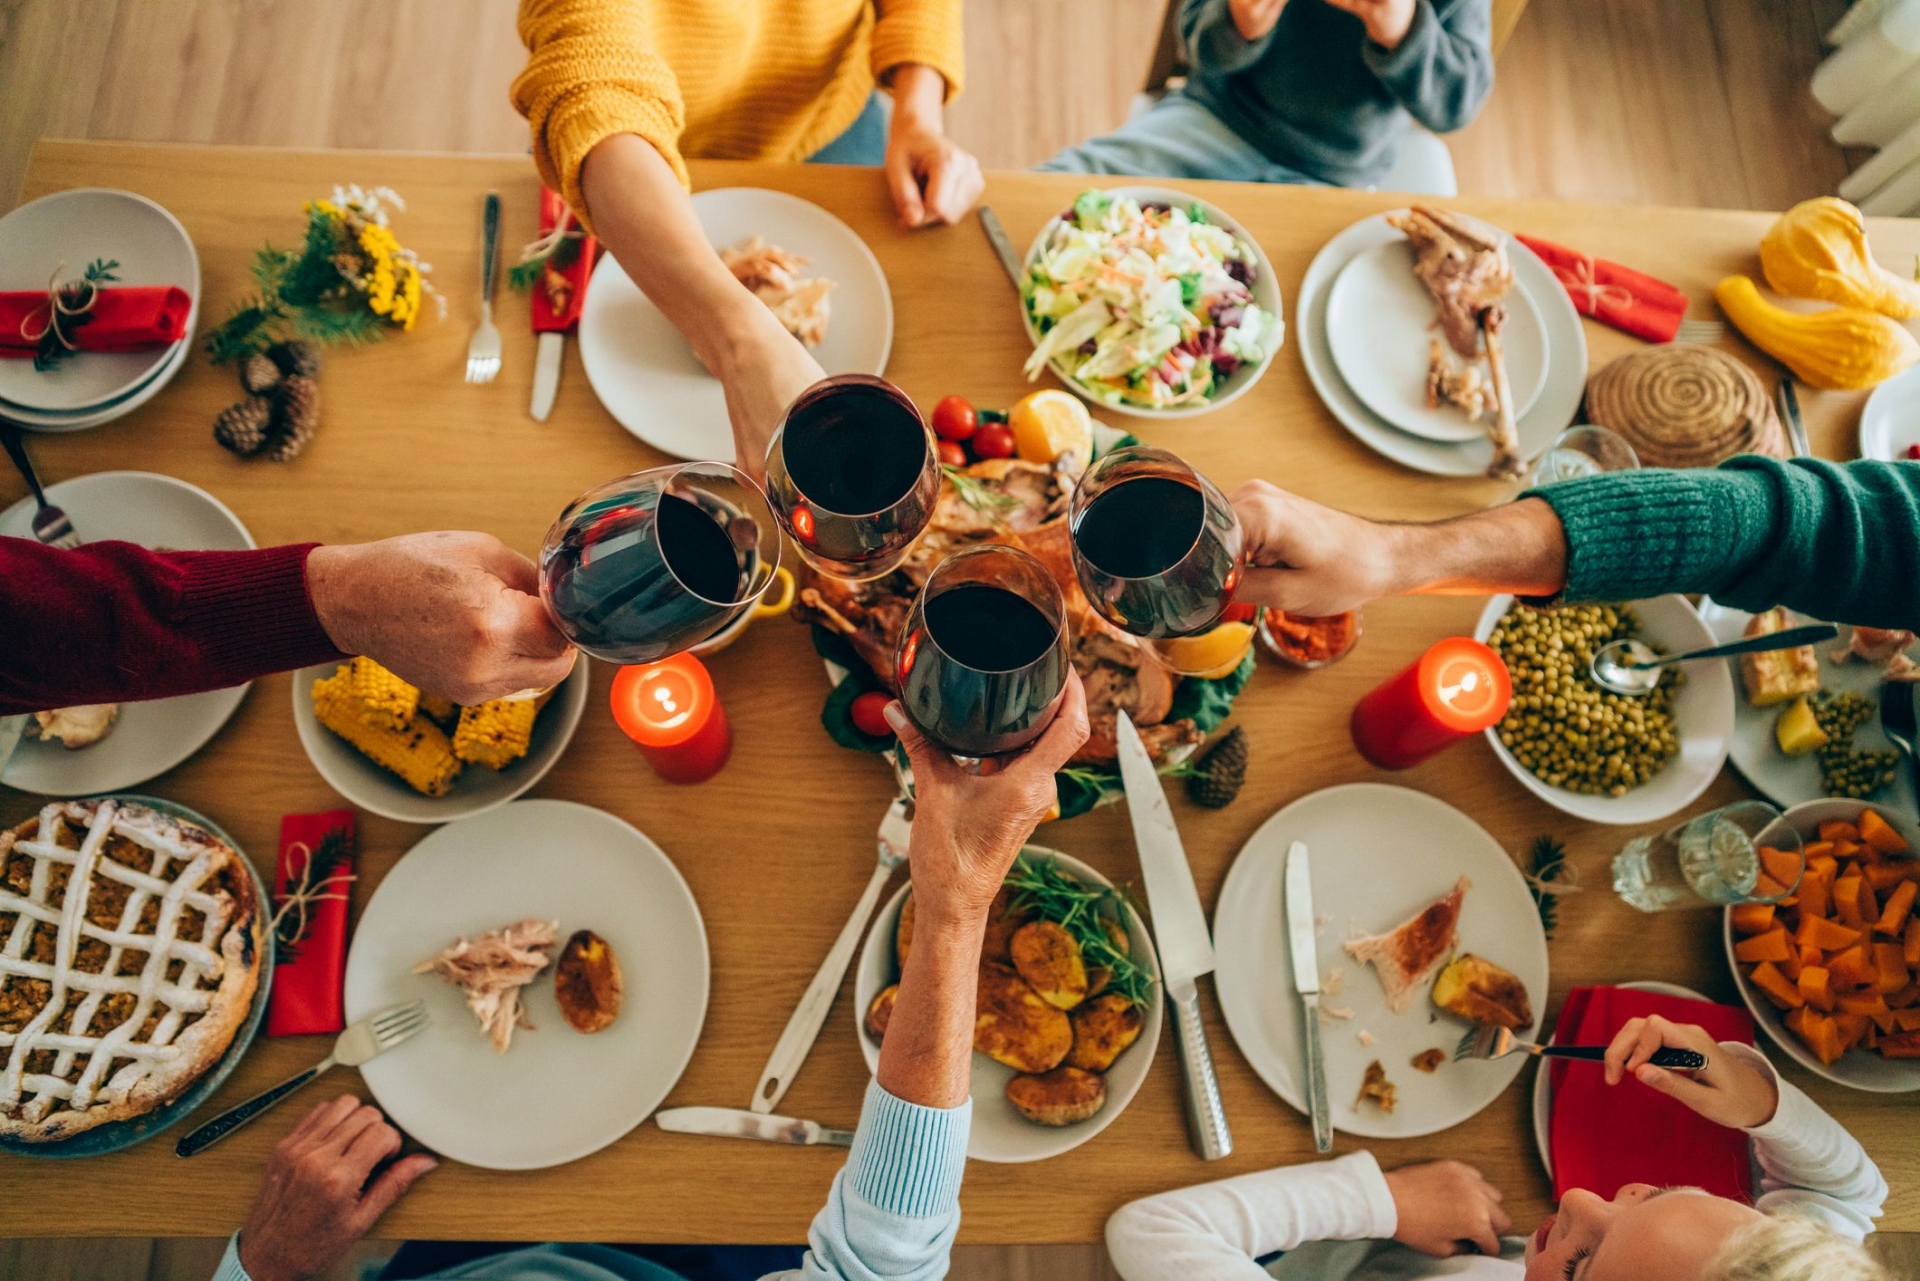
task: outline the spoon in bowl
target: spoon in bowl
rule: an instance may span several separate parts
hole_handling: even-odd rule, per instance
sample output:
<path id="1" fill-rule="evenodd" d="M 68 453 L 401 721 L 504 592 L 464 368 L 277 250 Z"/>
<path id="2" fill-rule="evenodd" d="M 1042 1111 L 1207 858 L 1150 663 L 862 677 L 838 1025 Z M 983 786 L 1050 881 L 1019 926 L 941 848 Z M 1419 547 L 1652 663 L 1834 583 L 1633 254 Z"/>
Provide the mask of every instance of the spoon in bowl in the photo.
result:
<path id="1" fill-rule="evenodd" d="M 1631 639 L 1615 640 L 1594 653 L 1590 662 L 1590 675 L 1600 688 L 1626 696 L 1645 696 L 1657 686 L 1663 668 L 1686 662 L 1789 649 L 1834 638 L 1839 632 L 1833 624 L 1810 624 L 1673 655 L 1660 655 L 1644 643 Z"/>

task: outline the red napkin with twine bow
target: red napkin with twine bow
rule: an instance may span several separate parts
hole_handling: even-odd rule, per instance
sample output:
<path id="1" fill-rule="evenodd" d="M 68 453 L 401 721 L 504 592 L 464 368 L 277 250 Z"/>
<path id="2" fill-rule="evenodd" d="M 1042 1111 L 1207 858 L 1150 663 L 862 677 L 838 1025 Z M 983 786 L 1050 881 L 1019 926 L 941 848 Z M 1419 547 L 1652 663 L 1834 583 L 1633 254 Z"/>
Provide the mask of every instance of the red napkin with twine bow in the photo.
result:
<path id="1" fill-rule="evenodd" d="M 1670 284 L 1620 264 L 1586 255 L 1558 244 L 1520 234 L 1516 237 L 1544 261 L 1570 295 L 1577 311 L 1652 342 L 1672 342 L 1689 303 L 1685 295 Z"/>
<path id="2" fill-rule="evenodd" d="M 348 903 L 354 856 L 354 810 L 343 809 L 313 814 L 294 814 L 283 817 L 275 881 L 275 901 L 279 908 L 276 937 L 297 939 L 279 947 L 267 1019 L 267 1035 L 280 1036 L 338 1032 L 343 1028 L 343 985 Z M 289 903 L 289 897 L 305 891 L 305 918 L 298 903 Z"/>
<path id="3" fill-rule="evenodd" d="M 1674 1098 L 1659 1093 L 1629 1076 L 1613 1087 L 1605 1084 L 1603 1064 L 1549 1059 L 1553 1095 L 1550 1138 L 1556 1198 L 1577 1187 L 1610 1199 L 1622 1185 L 1637 1182 L 1700 1187 L 1711 1194 L 1752 1202 L 1752 1169 L 1747 1135 L 1700 1117 Z M 1745 1009 L 1662 994 L 1614 987 L 1574 988 L 1562 1010 L 1553 1038 L 1559 1044 L 1604 1045 L 1633 1017 L 1657 1014 L 1672 1021 L 1698 1024 L 1717 1040 L 1753 1044 L 1753 1018 Z"/>
<path id="4" fill-rule="evenodd" d="M 543 267 L 530 292 L 531 329 L 536 333 L 552 332 L 571 333 L 577 326 L 584 304 L 586 289 L 595 264 L 597 245 L 595 238 L 586 234 L 559 194 L 543 186 L 541 190 L 539 228 L 543 238 L 563 224 L 577 239 L 568 240 Z"/>
<path id="5" fill-rule="evenodd" d="M 85 323 L 74 325 L 70 317 L 65 328 L 75 348 L 91 352 L 126 352 L 170 344 L 184 337 L 192 299 L 180 287 L 160 287 L 109 287 L 98 290 Z M 0 358 L 33 356 L 49 318 L 49 293 L 42 291 L 0 291 Z"/>

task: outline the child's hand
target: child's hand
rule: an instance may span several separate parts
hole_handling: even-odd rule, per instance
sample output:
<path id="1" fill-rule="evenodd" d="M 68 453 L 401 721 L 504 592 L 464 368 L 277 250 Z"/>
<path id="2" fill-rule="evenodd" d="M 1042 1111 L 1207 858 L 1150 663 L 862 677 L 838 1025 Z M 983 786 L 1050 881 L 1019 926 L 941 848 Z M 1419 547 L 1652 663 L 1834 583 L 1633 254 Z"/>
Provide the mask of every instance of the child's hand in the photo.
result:
<path id="1" fill-rule="evenodd" d="M 1252 42 L 1259 40 L 1274 28 L 1287 0 L 1229 0 L 1229 11 L 1236 29 L 1245 40 Z"/>
<path id="2" fill-rule="evenodd" d="M 1629 1072 L 1648 1087 L 1676 1098 L 1698 1114 L 1726 1127 L 1746 1129 L 1762 1125 L 1773 1118 L 1778 1105 L 1778 1088 L 1757 1067 L 1724 1052 L 1715 1040 L 1700 1026 L 1675 1024 L 1657 1015 L 1630 1020 L 1611 1041 L 1604 1060 L 1607 1084 L 1616 1084 Z M 1647 1061 L 1662 1046 L 1698 1051 L 1705 1057 L 1705 1068 L 1684 1074 L 1657 1067 Z"/>
<path id="3" fill-rule="evenodd" d="M 1431 1256 L 1448 1257 L 1472 1248 L 1489 1257 L 1500 1253 L 1499 1236 L 1511 1226 L 1510 1216 L 1501 1208 L 1502 1194 L 1484 1179 L 1477 1169 L 1456 1161 L 1444 1160 L 1397 1169 L 1384 1175 L 1397 1210 L 1396 1241 Z"/>
<path id="4" fill-rule="evenodd" d="M 1413 21 L 1415 10 L 1415 0 L 1327 0 L 1330 4 L 1353 14 L 1362 19 L 1370 40 L 1388 50 L 1394 49 L 1405 37 Z"/>

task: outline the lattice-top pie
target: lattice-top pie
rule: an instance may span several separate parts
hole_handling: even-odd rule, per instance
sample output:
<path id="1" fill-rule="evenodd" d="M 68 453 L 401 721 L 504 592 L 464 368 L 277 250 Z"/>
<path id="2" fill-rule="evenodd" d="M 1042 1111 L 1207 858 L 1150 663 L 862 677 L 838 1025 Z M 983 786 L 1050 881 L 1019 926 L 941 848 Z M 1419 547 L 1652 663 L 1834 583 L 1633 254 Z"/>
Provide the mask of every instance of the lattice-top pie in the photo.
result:
<path id="1" fill-rule="evenodd" d="M 175 1099 L 222 1057 L 249 1011 L 258 984 L 264 931 L 254 883 L 241 854 L 203 828 L 136 805 L 107 801 L 56 802 L 0 838 L 0 1135 L 35 1141 L 59 1140 L 100 1124 L 140 1116 Z"/>

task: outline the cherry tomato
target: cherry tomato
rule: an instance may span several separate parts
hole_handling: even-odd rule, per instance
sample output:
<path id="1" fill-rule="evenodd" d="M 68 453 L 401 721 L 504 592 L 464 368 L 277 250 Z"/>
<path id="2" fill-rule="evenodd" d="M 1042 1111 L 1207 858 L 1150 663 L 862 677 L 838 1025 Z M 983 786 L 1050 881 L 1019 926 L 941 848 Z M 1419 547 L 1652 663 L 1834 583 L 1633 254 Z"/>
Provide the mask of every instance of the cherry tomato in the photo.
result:
<path id="1" fill-rule="evenodd" d="M 975 454 L 984 459 L 1012 457 L 1016 450 L 1015 437 L 1006 425 L 998 423 L 986 423 L 980 425 L 972 440 L 972 447 Z"/>
<path id="2" fill-rule="evenodd" d="M 1220 621 L 1224 623 L 1240 622 L 1247 623 L 1254 621 L 1256 614 L 1256 608 L 1251 602 L 1237 602 L 1228 606 L 1221 616 Z"/>
<path id="3" fill-rule="evenodd" d="M 944 440 L 963 441 L 973 437 L 978 425 L 978 418 L 974 409 L 967 400 L 957 395 L 950 395 L 937 402 L 932 414 L 932 426 L 937 436 Z"/>
<path id="4" fill-rule="evenodd" d="M 850 718 L 857 729 L 866 734 L 875 737 L 890 738 L 894 736 L 894 732 L 884 715 L 884 709 L 892 699 L 887 692 L 879 690 L 871 690 L 857 696 L 850 705 L 849 712 Z"/>
<path id="5" fill-rule="evenodd" d="M 958 440 L 940 439 L 937 443 L 936 455 L 942 464 L 957 467 L 965 467 L 970 461 L 966 448 Z"/>
<path id="6" fill-rule="evenodd" d="M 1908 445 L 1905 455 L 1906 460 L 1920 461 L 1920 444 Z"/>

